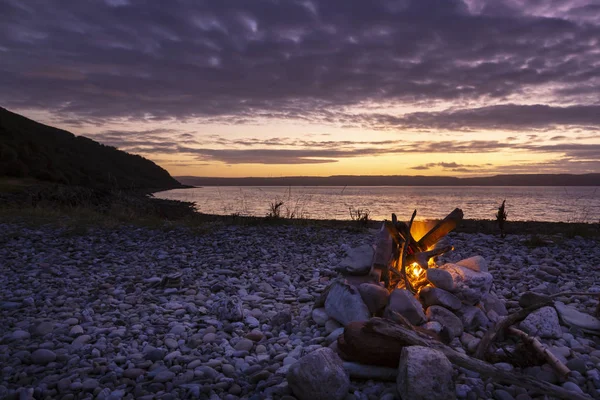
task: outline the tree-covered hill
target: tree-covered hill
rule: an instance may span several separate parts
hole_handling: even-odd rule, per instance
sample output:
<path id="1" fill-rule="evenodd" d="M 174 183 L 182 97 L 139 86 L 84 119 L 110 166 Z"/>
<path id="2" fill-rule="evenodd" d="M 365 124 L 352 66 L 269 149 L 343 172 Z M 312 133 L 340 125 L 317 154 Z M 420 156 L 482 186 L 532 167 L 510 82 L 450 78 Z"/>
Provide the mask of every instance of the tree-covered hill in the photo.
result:
<path id="1" fill-rule="evenodd" d="M 5 176 L 35 179 L 66 184 L 99 188 L 134 189 L 148 188 L 161 189 L 175 188 L 183 186 L 165 170 L 149 160 L 137 155 L 133 155 L 82 136 L 76 136 L 66 131 L 38 123 L 0 107 L 0 176 Z"/>

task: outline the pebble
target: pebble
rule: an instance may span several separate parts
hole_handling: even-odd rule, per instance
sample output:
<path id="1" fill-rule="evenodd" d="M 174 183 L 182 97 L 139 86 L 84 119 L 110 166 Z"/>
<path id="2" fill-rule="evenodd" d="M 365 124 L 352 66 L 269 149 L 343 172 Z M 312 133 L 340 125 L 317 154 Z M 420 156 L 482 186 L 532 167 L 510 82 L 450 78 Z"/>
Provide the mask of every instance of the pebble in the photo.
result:
<path id="1" fill-rule="evenodd" d="M 0 327 L 0 397 L 16 398 L 21 387 L 33 388 L 32 397 L 74 399 L 87 396 L 102 399 L 138 398 L 142 399 L 213 398 L 292 398 L 285 377 L 288 368 L 304 356 L 332 341 L 344 328 L 312 307 L 322 292 L 336 276 L 335 265 L 343 254 L 342 246 L 354 247 L 373 244 L 373 233 L 311 226 L 254 226 L 214 225 L 199 233 L 177 227 L 167 230 L 126 226 L 90 228 L 84 235 L 64 235 L 64 228 L 49 226 L 32 228 L 26 225 L 0 223 L 0 259 L 3 263 L 3 275 L 11 284 L 3 290 L 2 311 L 3 323 Z M 592 283 L 600 281 L 600 251 L 594 239 L 566 238 L 542 251 L 524 246 L 514 234 L 503 239 L 490 235 L 453 233 L 448 236 L 456 250 L 440 257 L 438 264 L 457 262 L 478 254 L 484 257 L 493 276 L 492 295 L 511 312 L 516 311 L 520 295 L 531 290 L 547 295 L 561 291 L 587 291 Z M 593 337 L 577 330 L 563 327 L 560 338 L 541 341 L 563 358 L 574 372 L 571 381 L 562 384 L 568 390 L 588 392 L 600 390 L 600 352 Z M 456 383 L 456 395 L 460 398 L 532 399 L 527 393 L 497 386 L 487 387 L 481 377 L 461 374 Z M 395 382 L 353 381 L 348 398 L 366 400 L 395 398 Z M 597 301 L 574 295 L 560 300 L 583 313 L 593 313 Z M 472 352 L 485 330 L 470 332 L 457 344 Z M 180 284 L 171 287 L 159 285 L 164 275 L 173 273 L 181 274 Z M 539 367 L 533 376 L 559 383 L 554 373 Z M 231 305 L 230 320 L 220 319 L 214 305 Z M 440 286 L 453 290 L 443 273 L 436 277 Z M 504 363 L 496 366 L 509 371 L 513 366 Z M 19 231 L 15 238 L 5 233 Z M 499 316 L 505 310 L 493 308 Z"/>

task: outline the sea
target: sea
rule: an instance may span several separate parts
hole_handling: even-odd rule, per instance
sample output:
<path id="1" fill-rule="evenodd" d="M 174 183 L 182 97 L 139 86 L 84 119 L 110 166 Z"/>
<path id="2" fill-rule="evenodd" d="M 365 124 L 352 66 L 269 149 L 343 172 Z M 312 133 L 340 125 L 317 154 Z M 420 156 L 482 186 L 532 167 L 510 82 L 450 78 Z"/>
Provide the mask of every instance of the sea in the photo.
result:
<path id="1" fill-rule="evenodd" d="M 200 213 L 223 215 L 264 216 L 278 211 L 280 217 L 320 219 L 351 220 L 367 213 L 370 220 L 390 219 L 393 212 L 401 220 L 409 220 L 413 211 L 417 209 L 417 220 L 436 219 L 443 218 L 455 208 L 462 208 L 465 219 L 494 219 L 500 205 L 505 200 L 505 209 L 509 221 L 532 221 L 600 223 L 600 187 L 586 187 L 462 186 L 338 186 L 291 186 L 286 187 L 270 186 L 263 187 L 245 186 L 212 186 L 170 190 L 153 194 L 158 198 L 193 202 Z"/>

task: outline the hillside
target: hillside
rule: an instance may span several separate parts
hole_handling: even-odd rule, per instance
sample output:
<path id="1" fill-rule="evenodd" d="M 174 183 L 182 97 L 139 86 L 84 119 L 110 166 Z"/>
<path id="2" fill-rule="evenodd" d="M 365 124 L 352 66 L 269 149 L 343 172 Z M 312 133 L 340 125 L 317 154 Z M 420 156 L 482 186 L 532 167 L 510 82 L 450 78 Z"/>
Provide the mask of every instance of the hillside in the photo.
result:
<path id="1" fill-rule="evenodd" d="M 49 126 L 41 124 L 0 107 L 0 176 L 30 178 L 64 184 L 99 188 L 137 189 L 146 188 L 165 189 L 183 187 L 168 172 L 151 161 L 140 156 L 127 153 L 82 136 L 76 136 L 69 132 Z"/>
<path id="2" fill-rule="evenodd" d="M 465 178 L 434 176 L 340 176 L 318 177 L 288 177 L 268 178 L 264 177 L 248 178 L 225 178 L 181 176 L 176 178 L 183 184 L 197 186 L 600 186 L 600 174 L 584 174 L 580 175 L 562 174 L 524 174 L 522 175 L 501 175 L 489 177 Z"/>

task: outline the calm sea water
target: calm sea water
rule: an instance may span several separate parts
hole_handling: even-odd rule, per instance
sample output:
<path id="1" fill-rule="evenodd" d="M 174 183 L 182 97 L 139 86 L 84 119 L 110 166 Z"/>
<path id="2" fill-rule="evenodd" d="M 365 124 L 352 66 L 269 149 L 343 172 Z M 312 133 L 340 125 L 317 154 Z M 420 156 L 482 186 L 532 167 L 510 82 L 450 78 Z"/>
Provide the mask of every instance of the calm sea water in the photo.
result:
<path id="1" fill-rule="evenodd" d="M 389 219 L 393 211 L 402 220 L 408 220 L 414 209 L 418 210 L 417 219 L 431 219 L 444 217 L 457 206 L 463 210 L 467 219 L 493 219 L 502 200 L 506 199 L 506 211 L 510 220 L 568 222 L 598 222 L 600 218 L 600 187 L 394 187 L 318 187 L 207 187 L 172 190 L 156 193 L 154 197 L 194 202 L 198 211 L 210 214 L 227 215 L 236 214 L 252 216 L 265 216 L 269 211 L 271 203 L 282 202 L 281 215 L 317 219 L 351 219 L 350 210 L 368 210 L 371 219 L 380 220 Z"/>

